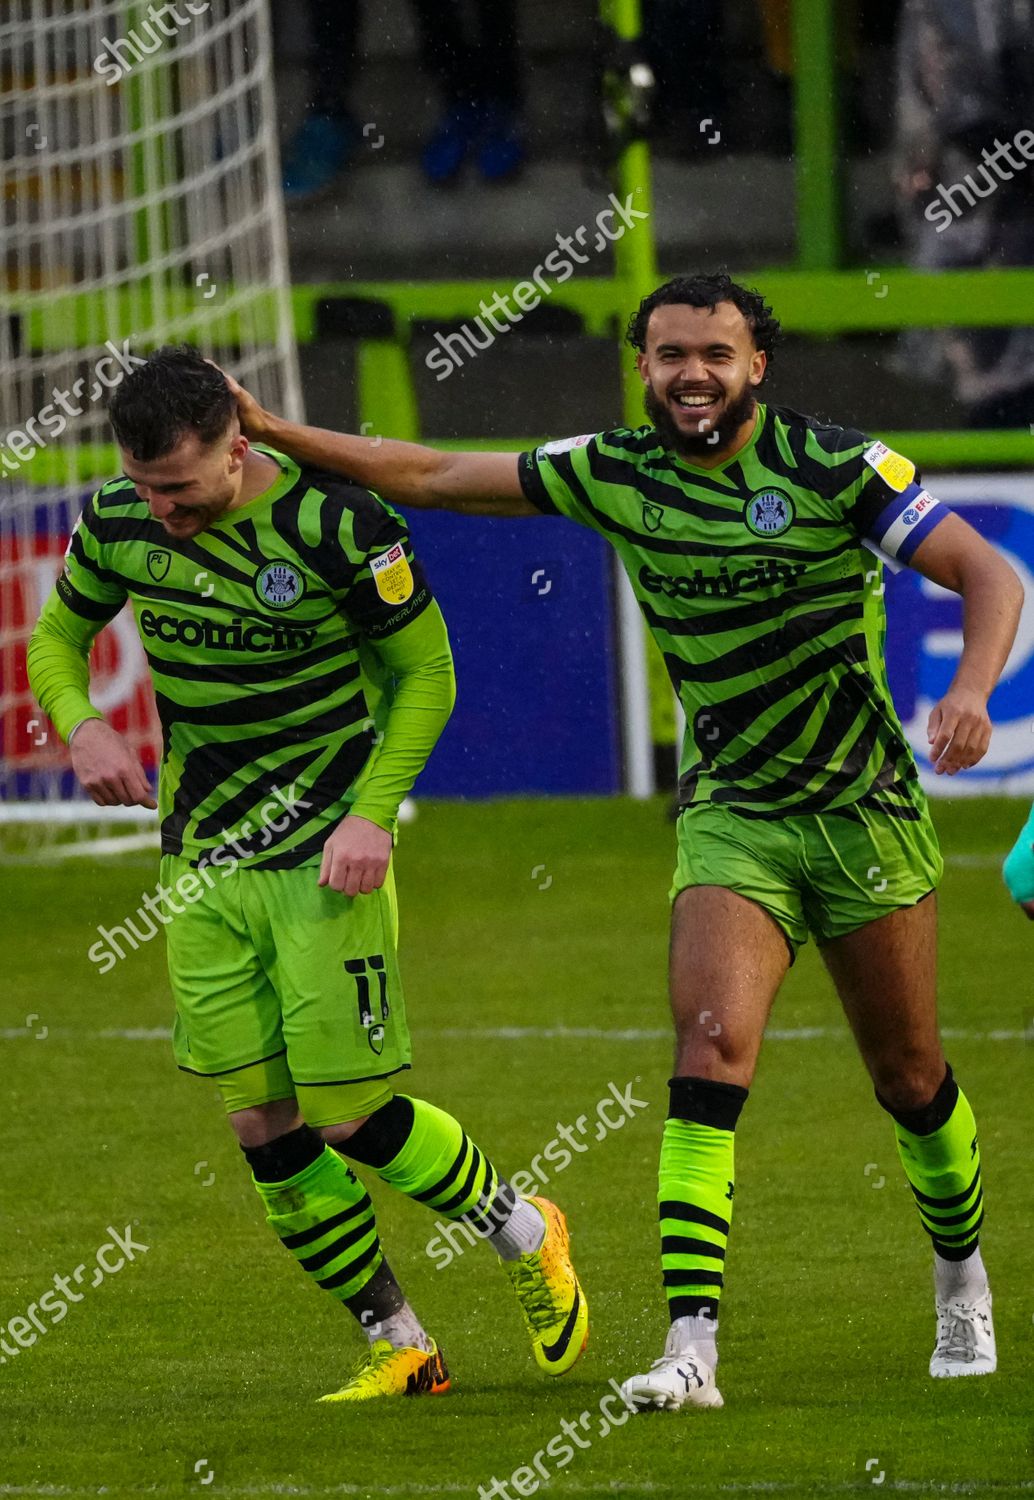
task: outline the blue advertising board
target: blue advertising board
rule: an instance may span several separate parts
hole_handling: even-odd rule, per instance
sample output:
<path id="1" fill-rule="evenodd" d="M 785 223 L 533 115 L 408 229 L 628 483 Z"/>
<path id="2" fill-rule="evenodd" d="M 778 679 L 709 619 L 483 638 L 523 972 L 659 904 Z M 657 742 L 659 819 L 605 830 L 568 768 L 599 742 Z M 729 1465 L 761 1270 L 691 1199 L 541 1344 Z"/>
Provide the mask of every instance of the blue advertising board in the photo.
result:
<path id="1" fill-rule="evenodd" d="M 534 517 L 509 521 L 412 510 L 406 512 L 417 556 L 421 559 L 447 620 L 455 656 L 458 688 L 456 710 L 415 790 L 422 796 L 481 797 L 520 794 L 605 794 L 619 791 L 622 781 L 611 553 L 601 538 L 583 528 L 555 519 Z"/>

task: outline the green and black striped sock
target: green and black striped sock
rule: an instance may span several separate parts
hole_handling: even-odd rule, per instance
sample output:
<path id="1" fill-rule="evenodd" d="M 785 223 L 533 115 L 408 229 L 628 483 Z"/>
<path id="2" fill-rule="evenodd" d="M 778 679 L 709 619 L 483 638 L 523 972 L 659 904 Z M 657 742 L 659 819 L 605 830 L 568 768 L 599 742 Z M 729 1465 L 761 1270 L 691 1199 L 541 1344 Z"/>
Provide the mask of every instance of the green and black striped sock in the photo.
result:
<path id="1" fill-rule="evenodd" d="M 748 1091 L 740 1086 L 691 1077 L 670 1079 L 670 1106 L 661 1146 L 658 1193 L 663 1281 L 672 1322 L 684 1317 L 715 1317 L 724 1282 L 724 1265 L 731 1220 L 734 1185 L 734 1130 Z"/>
<path id="2" fill-rule="evenodd" d="M 375 1170 L 391 1186 L 448 1219 L 462 1221 L 485 1238 L 495 1236 L 509 1224 L 517 1205 L 530 1215 L 533 1227 L 541 1220 L 535 1209 L 523 1203 L 519 1205 L 512 1187 L 498 1175 L 491 1162 L 450 1114 L 422 1100 L 399 1094 L 369 1118 L 340 1148 L 345 1154 Z"/>
<path id="3" fill-rule="evenodd" d="M 920 1111 L 895 1111 L 877 1094 L 878 1101 L 894 1117 L 898 1152 L 918 1208 L 921 1223 L 930 1236 L 937 1255 L 944 1261 L 964 1261 L 976 1251 L 983 1217 L 983 1199 L 980 1158 L 975 1120 L 970 1106 L 948 1066 L 944 1080 L 931 1102 Z"/>
<path id="4" fill-rule="evenodd" d="M 256 1189 L 265 1206 L 268 1221 L 281 1241 L 316 1284 L 343 1302 L 364 1322 L 366 1313 L 384 1316 L 403 1300 L 384 1262 L 370 1198 L 356 1176 L 316 1132 L 304 1125 L 267 1145 L 245 1149 Z M 384 1266 L 384 1271 L 373 1284 L 379 1288 L 378 1308 L 366 1309 L 359 1294 Z"/>

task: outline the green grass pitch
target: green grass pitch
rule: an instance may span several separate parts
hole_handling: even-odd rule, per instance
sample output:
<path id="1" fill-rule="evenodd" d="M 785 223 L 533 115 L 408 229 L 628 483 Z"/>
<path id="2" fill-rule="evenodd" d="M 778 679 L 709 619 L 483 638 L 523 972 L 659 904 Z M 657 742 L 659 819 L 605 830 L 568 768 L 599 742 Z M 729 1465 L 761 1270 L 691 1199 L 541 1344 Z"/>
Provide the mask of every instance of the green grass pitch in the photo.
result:
<path id="1" fill-rule="evenodd" d="M 508 1286 L 483 1245 L 441 1270 L 424 1249 L 435 1228 L 428 1212 L 375 1185 L 382 1236 L 396 1270 L 453 1368 L 449 1396 L 356 1409 L 318 1407 L 316 1397 L 339 1384 L 363 1346 L 346 1313 L 310 1285 L 269 1233 L 211 1086 L 177 1073 L 158 1030 L 170 1020 L 160 936 L 102 977 L 86 955 L 97 927 L 130 916 L 158 876 L 151 858 L 16 867 L 5 872 L 3 1233 L 0 1237 L 0 1321 L 5 1327 L 108 1240 L 108 1225 L 148 1247 L 52 1323 L 0 1366 L 0 1496 L 63 1494 L 469 1496 L 524 1467 L 608 1388 L 659 1354 L 665 1326 L 655 1223 L 655 1171 L 670 1059 L 665 988 L 667 890 L 675 843 L 660 804 L 623 801 L 426 804 L 403 836 L 398 859 L 403 961 L 417 1066 L 404 1085 L 454 1111 L 505 1172 L 528 1167 L 558 1131 L 631 1082 L 648 1107 L 574 1157 L 546 1189 L 566 1210 L 593 1317 L 589 1351 L 568 1378 L 550 1382 L 536 1372 Z M 1026 814 L 1021 802 L 956 802 L 935 807 L 949 864 L 942 892 L 942 1017 L 949 1055 L 980 1120 L 988 1211 L 983 1243 L 994 1286 L 1000 1367 L 993 1379 L 933 1383 L 925 1373 L 933 1335 L 930 1253 L 896 1161 L 890 1125 L 876 1105 L 813 947 L 803 954 L 778 1001 L 738 1141 L 738 1181 L 723 1324 L 722 1411 L 636 1417 L 579 1449 L 542 1490 L 554 1496 L 886 1493 L 1012 1495 L 1034 1490 L 1030 1150 L 1032 1119 L 1034 929 L 1009 902 L 997 867 Z M 533 1494 L 534 1469 L 499 1494 Z"/>

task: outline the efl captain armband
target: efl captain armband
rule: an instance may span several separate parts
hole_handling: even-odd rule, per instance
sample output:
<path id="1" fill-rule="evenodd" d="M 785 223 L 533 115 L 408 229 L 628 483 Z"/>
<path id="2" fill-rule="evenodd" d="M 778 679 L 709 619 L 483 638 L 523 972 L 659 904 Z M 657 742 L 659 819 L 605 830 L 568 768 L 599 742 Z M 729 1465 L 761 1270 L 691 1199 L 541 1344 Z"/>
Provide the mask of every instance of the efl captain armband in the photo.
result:
<path id="1" fill-rule="evenodd" d="M 910 562 L 919 545 L 949 512 L 948 508 L 913 480 L 893 497 L 867 528 L 862 540 L 867 547 L 883 560 L 893 573 L 899 571 Z"/>

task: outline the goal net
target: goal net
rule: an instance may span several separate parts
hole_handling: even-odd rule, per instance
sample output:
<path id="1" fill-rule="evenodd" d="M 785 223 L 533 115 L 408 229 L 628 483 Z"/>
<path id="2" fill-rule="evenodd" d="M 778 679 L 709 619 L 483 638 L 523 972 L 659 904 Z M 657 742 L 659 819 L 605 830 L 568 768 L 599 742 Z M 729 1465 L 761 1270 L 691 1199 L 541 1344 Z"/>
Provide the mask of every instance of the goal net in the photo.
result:
<path id="1" fill-rule="evenodd" d="M 265 403 L 302 416 L 292 321 L 271 63 L 268 0 L 183 0 L 149 5 L 118 0 L 10 0 L 0 10 L 0 127 L 3 233 L 0 291 L 0 838 L 7 853 L 47 850 L 58 855 L 89 840 L 95 851 L 155 840 L 154 813 L 94 807 L 75 787 L 68 754 L 32 699 L 25 670 L 25 647 L 82 504 L 98 483 L 120 472 L 105 413 L 105 399 L 137 357 L 164 343 L 190 341 L 239 376 Z M 161 745 L 143 655 L 127 610 L 98 637 L 91 666 L 92 699 L 154 770 Z"/>

